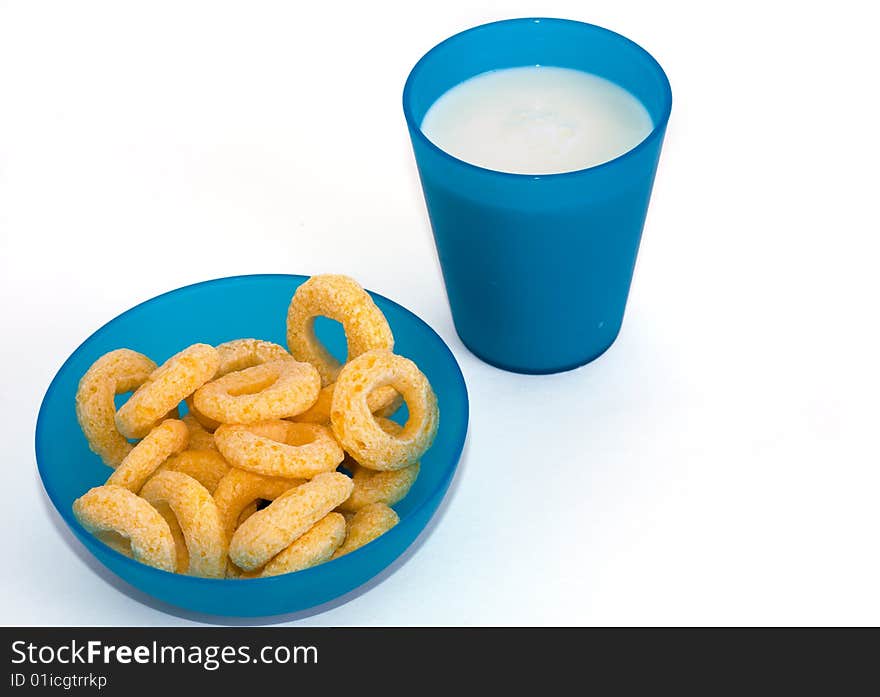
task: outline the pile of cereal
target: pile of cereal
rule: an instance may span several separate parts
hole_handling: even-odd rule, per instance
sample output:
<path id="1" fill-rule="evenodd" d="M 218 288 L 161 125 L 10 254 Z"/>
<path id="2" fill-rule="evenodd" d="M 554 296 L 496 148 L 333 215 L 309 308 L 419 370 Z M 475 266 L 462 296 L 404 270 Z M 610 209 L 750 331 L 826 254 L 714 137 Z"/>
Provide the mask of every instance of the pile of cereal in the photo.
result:
<path id="1" fill-rule="evenodd" d="M 419 474 L 419 460 L 431 445 L 437 431 L 439 414 L 435 395 L 426 377 L 412 361 L 393 353 L 394 339 L 386 318 L 365 291 L 348 276 L 326 275 L 311 277 L 294 294 L 287 315 L 287 349 L 270 342 L 243 338 L 216 346 L 193 344 L 159 366 L 142 354 L 122 348 L 100 357 L 81 379 L 76 398 L 76 414 L 91 449 L 114 470 L 104 485 L 92 489 L 74 502 L 73 511 L 80 524 L 109 545 L 139 561 L 164 570 L 211 578 L 272 576 L 301 570 L 344 555 L 374 540 L 399 522 L 391 506 L 406 496 Z M 342 366 L 315 337 L 313 325 L 319 315 L 342 323 L 348 346 L 348 361 Z M 405 400 L 410 416 L 404 427 L 388 419 Z M 114 396 L 133 391 L 131 397 L 116 411 Z M 180 402 L 186 402 L 187 414 L 179 420 Z"/>

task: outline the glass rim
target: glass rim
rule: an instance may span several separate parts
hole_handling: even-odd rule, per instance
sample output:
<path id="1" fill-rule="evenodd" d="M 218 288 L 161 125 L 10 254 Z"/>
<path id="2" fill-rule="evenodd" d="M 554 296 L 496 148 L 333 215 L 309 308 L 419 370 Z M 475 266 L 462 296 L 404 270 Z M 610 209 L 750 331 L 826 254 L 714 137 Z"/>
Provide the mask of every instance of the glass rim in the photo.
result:
<path id="1" fill-rule="evenodd" d="M 671 87 L 667 76 L 661 65 L 649 52 L 636 42 L 621 34 L 597 25 L 570 19 L 543 17 L 522 17 L 494 21 L 469 28 L 448 37 L 431 48 L 418 60 L 409 73 L 403 89 L 402 102 L 405 119 L 411 132 L 432 150 L 448 160 L 479 172 L 521 180 L 535 180 L 572 178 L 613 166 L 624 160 L 634 156 L 657 138 L 659 133 L 665 129 L 671 112 L 672 100 Z M 610 160 L 581 169 L 545 174 L 533 174 L 506 172 L 480 166 L 461 159 L 442 149 L 427 137 L 421 129 L 421 123 L 416 123 L 412 110 L 412 86 L 427 60 L 440 48 L 465 35 L 493 28 L 499 25 L 525 23 L 541 23 L 574 25 L 581 28 L 606 34 L 619 41 L 634 47 L 655 70 L 661 79 L 662 105 L 660 118 L 655 121 L 649 134 L 633 147 Z"/>

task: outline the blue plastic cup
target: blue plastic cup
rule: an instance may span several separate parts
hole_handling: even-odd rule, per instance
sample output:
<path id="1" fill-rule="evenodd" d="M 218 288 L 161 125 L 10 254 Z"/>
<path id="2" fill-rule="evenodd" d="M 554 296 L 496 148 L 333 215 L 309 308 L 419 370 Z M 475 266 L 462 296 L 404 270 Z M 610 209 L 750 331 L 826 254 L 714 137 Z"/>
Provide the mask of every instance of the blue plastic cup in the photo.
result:
<path id="1" fill-rule="evenodd" d="M 500 368 L 523 373 L 553 373 L 575 368 L 596 358 L 612 345 L 620 330 L 661 147 L 671 108 L 671 91 L 665 72 L 649 53 L 625 37 L 594 25 L 568 20 L 524 18 L 491 23 L 459 33 L 431 49 L 413 68 L 404 87 L 403 105 L 456 329 L 464 344 L 481 359 Z M 422 118 L 439 96 L 462 81 L 489 70 L 532 65 L 558 66 L 592 72 L 625 88 L 641 101 L 653 119 L 653 130 L 639 145 L 613 160 L 594 167 L 561 174 L 533 175 L 502 173 L 466 163 L 433 145 L 420 129 Z"/>

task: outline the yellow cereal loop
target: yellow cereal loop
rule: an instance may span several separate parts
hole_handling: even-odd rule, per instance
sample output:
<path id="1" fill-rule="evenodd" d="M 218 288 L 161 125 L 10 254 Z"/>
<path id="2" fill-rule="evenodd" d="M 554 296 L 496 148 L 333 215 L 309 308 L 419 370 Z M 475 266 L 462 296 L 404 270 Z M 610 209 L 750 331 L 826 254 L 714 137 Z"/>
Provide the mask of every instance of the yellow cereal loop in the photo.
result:
<path id="1" fill-rule="evenodd" d="M 372 503 L 381 503 L 391 506 L 402 500 L 408 493 L 417 478 L 420 467 L 419 463 L 398 470 L 388 471 L 375 471 L 360 466 L 353 462 L 347 462 L 343 465 L 353 470 L 353 477 L 354 489 L 351 496 L 340 506 L 340 510 L 349 511 L 356 511 Z"/>
<path id="2" fill-rule="evenodd" d="M 344 454 L 329 428 L 314 424 L 274 420 L 248 425 L 223 425 L 214 433 L 215 442 L 220 452 L 232 466 L 267 476 L 294 478 L 311 478 L 318 474 L 335 470 L 344 458 Z"/>
<path id="3" fill-rule="evenodd" d="M 225 375 L 203 386 L 194 394 L 193 405 L 202 414 L 221 423 L 246 424 L 294 416 L 308 409 L 318 397 L 320 389 L 320 377 L 313 366 L 289 358 L 270 362 Z"/>
<path id="4" fill-rule="evenodd" d="M 323 425 L 330 425 L 330 413 L 335 382 L 322 388 L 317 400 L 311 408 L 293 418 L 293 422 L 312 423 Z M 374 415 L 383 416 L 389 416 L 395 412 L 403 402 L 402 396 L 390 386 L 384 386 L 370 393 L 367 398 L 368 406 Z"/>
<path id="5" fill-rule="evenodd" d="M 404 498 L 416 480 L 420 469 L 419 463 L 398 470 L 384 471 L 375 471 L 360 466 L 349 456 L 341 464 L 353 474 L 354 489 L 350 497 L 339 507 L 340 511 L 356 511 L 365 506 L 377 502 L 391 506 Z M 379 417 L 377 421 L 382 429 L 387 433 L 397 436 L 404 428 L 392 420 Z"/>
<path id="6" fill-rule="evenodd" d="M 314 319 L 318 316 L 324 316 L 342 323 L 348 347 L 348 361 L 372 349 L 393 349 L 394 343 L 393 335 L 386 319 L 367 292 L 354 280 L 346 276 L 329 274 L 313 276 L 297 288 L 289 306 L 287 320 L 287 341 L 290 352 L 297 360 L 309 362 L 317 368 L 324 386 L 334 382 L 341 365 L 326 349 L 317 338 L 314 331 Z"/>
<path id="7" fill-rule="evenodd" d="M 194 344 L 172 357 L 152 373 L 147 380 L 116 413 L 116 424 L 121 434 L 129 438 L 143 438 L 160 419 L 215 375 L 220 361 L 216 349 L 206 344 Z"/>
<path id="8" fill-rule="evenodd" d="M 166 420 L 150 431 L 144 439 L 138 443 L 105 483 L 112 485 L 121 486 L 134 492 L 138 492 L 150 476 L 171 456 L 184 450 L 187 446 L 189 433 L 185 424 L 178 420 Z"/>
<path id="9" fill-rule="evenodd" d="M 133 558 L 130 540 L 122 535 L 114 531 L 109 530 L 96 532 L 94 536 L 102 542 L 128 558 Z"/>
<path id="10" fill-rule="evenodd" d="M 108 465 L 116 468 L 133 447 L 117 429 L 115 420 L 116 412 L 114 396 L 137 389 L 145 382 L 157 366 L 153 361 L 142 354 L 125 348 L 112 351 L 100 357 L 88 370 L 80 380 L 75 401 L 77 418 L 91 450 L 95 453 Z"/>
<path id="11" fill-rule="evenodd" d="M 165 471 L 153 476 L 142 489 L 141 496 L 152 505 L 167 504 L 173 511 L 183 533 L 189 560 L 187 571 L 189 575 L 212 578 L 225 577 L 226 565 L 227 541 L 217 506 L 208 490 L 191 477 L 181 472 Z"/>
<path id="12" fill-rule="evenodd" d="M 251 578 L 259 576 L 261 569 L 248 572 L 244 572 L 243 570 L 236 566 L 227 558 L 226 578 Z M 244 508 L 238 518 L 233 530 L 228 531 L 227 539 L 231 538 L 232 533 L 241 525 L 241 523 L 255 513 L 259 508 L 259 500 L 254 500 Z"/>
<path id="13" fill-rule="evenodd" d="M 113 532 L 129 539 L 133 558 L 145 564 L 168 571 L 174 572 L 176 558 L 173 538 L 168 525 L 159 513 L 145 500 L 125 488 L 111 485 L 105 485 L 91 489 L 73 503 L 73 513 L 82 526 L 93 534 Z"/>
<path id="14" fill-rule="evenodd" d="M 304 534 L 350 495 L 353 485 L 351 479 L 338 472 L 321 473 L 313 479 L 289 491 L 277 498 L 267 507 L 257 512 L 243 522 L 233 535 L 230 546 L 229 554 L 231 561 L 246 572 L 260 567 Z"/>
<path id="15" fill-rule="evenodd" d="M 245 520 L 256 512 L 259 508 L 259 504 L 260 500 L 255 500 L 244 507 L 238 517 L 235 527 L 235 529 Z M 231 537 L 231 532 L 234 532 L 234 530 L 230 532 L 229 537 Z"/>
<path id="16" fill-rule="evenodd" d="M 375 350 L 362 354 L 344 366 L 337 380 L 331 408 L 331 423 L 334 434 L 341 445 L 361 466 L 376 470 L 394 470 L 414 465 L 432 444 L 438 428 L 439 414 L 436 398 L 428 380 L 412 361 L 384 350 Z M 370 411 L 367 398 L 372 391 L 389 384 L 404 396 L 409 412 L 409 419 L 400 433 L 392 435 L 383 430 Z"/>
<path id="17" fill-rule="evenodd" d="M 220 513 L 228 540 L 240 523 L 257 511 L 257 500 L 273 500 L 289 490 L 303 483 L 304 480 L 288 479 L 273 477 L 267 477 L 243 470 L 232 468 L 220 481 L 214 493 L 214 499 Z M 252 505 L 253 509 L 249 515 L 245 514 Z"/>
<path id="18" fill-rule="evenodd" d="M 188 415 L 192 417 L 206 432 L 212 434 L 220 424 L 218 421 L 211 419 L 199 411 L 195 406 L 193 402 L 193 396 L 191 395 L 185 399 L 188 411 Z"/>
<path id="19" fill-rule="evenodd" d="M 189 555 L 184 534 L 175 514 L 169 505 L 163 501 L 152 504 L 167 523 L 171 532 L 174 541 L 176 557 L 175 568 L 175 572 L 185 574 L 189 565 Z"/>
<path id="20" fill-rule="evenodd" d="M 330 421 L 330 407 L 332 400 L 332 396 L 335 383 L 326 386 L 321 389 L 315 403 L 307 410 L 298 415 L 291 420 L 303 423 L 312 423 L 322 425 L 329 425 Z"/>
<path id="21" fill-rule="evenodd" d="M 273 576 L 297 571 L 314 566 L 328 561 L 336 550 L 344 541 L 346 534 L 346 525 L 345 518 L 338 513 L 329 513 L 265 565 L 260 576 Z"/>
<path id="22" fill-rule="evenodd" d="M 213 433 L 208 431 L 196 418 L 192 413 L 188 413 L 182 419 L 189 431 L 189 445 L 192 450 L 216 450 L 216 446 L 214 442 Z"/>
<path id="23" fill-rule="evenodd" d="M 216 347 L 220 359 L 220 363 L 215 377 L 221 377 L 229 373 L 239 371 L 272 361 L 291 357 L 287 350 L 281 346 L 271 342 L 250 338 L 242 338 L 220 344 Z"/>
<path id="24" fill-rule="evenodd" d="M 389 507 L 381 503 L 373 503 L 362 508 L 355 513 L 349 524 L 345 541 L 333 555 L 333 559 L 340 557 L 362 547 L 382 535 L 396 525 L 399 521 L 398 515 Z"/>
<path id="25" fill-rule="evenodd" d="M 232 563 L 228 561 L 225 578 L 230 579 L 240 579 L 250 577 L 244 575 L 244 572 Z"/>
<path id="26" fill-rule="evenodd" d="M 230 466 L 220 453 L 216 450 L 199 450 L 191 448 L 171 457 L 158 468 L 157 473 L 164 471 L 174 471 L 186 474 L 193 478 L 213 494 L 222 478 L 229 472 Z"/>

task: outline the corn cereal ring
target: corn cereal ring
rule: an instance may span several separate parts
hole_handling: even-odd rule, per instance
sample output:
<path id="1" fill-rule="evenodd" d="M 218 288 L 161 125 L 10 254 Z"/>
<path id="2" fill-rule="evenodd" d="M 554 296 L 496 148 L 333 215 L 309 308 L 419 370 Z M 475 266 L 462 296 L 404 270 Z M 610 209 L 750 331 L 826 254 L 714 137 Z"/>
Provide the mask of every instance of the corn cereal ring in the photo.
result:
<path id="1" fill-rule="evenodd" d="M 238 579 L 247 578 L 251 576 L 245 576 L 245 573 L 231 562 L 228 562 L 226 572 L 225 578 L 230 579 Z"/>
<path id="2" fill-rule="evenodd" d="M 304 423 L 312 423 L 329 426 L 332 398 L 335 387 L 335 382 L 322 388 L 317 400 L 310 409 L 292 418 L 293 421 Z M 369 394 L 367 400 L 370 411 L 375 415 L 386 417 L 396 412 L 403 402 L 403 397 L 392 387 L 386 386 L 377 389 Z"/>
<path id="3" fill-rule="evenodd" d="M 249 338 L 230 341 L 220 344 L 216 348 L 219 356 L 220 362 L 215 378 L 272 361 L 285 358 L 289 359 L 291 356 L 286 349 L 279 345 L 271 342 Z"/>
<path id="4" fill-rule="evenodd" d="M 343 325 L 348 347 L 348 361 L 372 349 L 393 349 L 394 338 L 386 319 L 367 292 L 353 279 L 340 275 L 320 275 L 312 277 L 297 288 L 289 306 L 287 320 L 287 342 L 291 353 L 297 360 L 306 361 L 314 365 L 320 373 L 324 386 L 334 382 L 340 369 L 340 364 L 326 349 L 317 338 L 314 331 L 314 317 L 324 316 L 337 321 Z"/>
<path id="5" fill-rule="evenodd" d="M 169 505 L 163 502 L 158 502 L 152 505 L 165 520 L 168 525 L 174 540 L 175 552 L 175 573 L 186 573 L 189 565 L 189 553 L 186 544 L 185 537 L 175 514 Z"/>
<path id="6" fill-rule="evenodd" d="M 344 542 L 346 534 L 346 522 L 344 517 L 338 513 L 329 513 L 305 533 L 277 555 L 265 565 L 260 576 L 273 576 L 297 571 L 314 566 L 328 561 L 335 551 Z"/>
<path id="7" fill-rule="evenodd" d="M 159 420 L 186 398 L 214 376 L 219 364 L 219 359 L 216 349 L 206 344 L 194 344 L 172 357 L 150 375 L 147 380 L 116 413 L 116 426 L 123 435 L 130 438 L 143 438 Z"/>
<path id="8" fill-rule="evenodd" d="M 188 413 L 182 419 L 189 431 L 189 445 L 192 450 L 216 450 L 216 445 L 213 437 L 213 433 L 207 430 L 196 418 L 192 413 Z"/>
<path id="9" fill-rule="evenodd" d="M 351 496 L 337 510 L 354 512 L 367 505 L 378 502 L 391 506 L 403 499 L 408 493 L 419 473 L 420 467 L 419 463 L 397 470 L 379 472 L 360 466 L 352 458 L 348 457 L 341 463 L 352 474 L 354 489 Z M 404 428 L 398 424 L 388 419 L 379 417 L 377 421 L 384 431 L 392 435 L 398 435 Z"/>
<path id="10" fill-rule="evenodd" d="M 166 420 L 154 428 L 142 441 L 138 443 L 108 479 L 106 484 L 121 486 L 137 493 L 150 476 L 171 456 L 184 450 L 188 442 L 188 429 L 182 421 L 174 420 Z"/>
<path id="11" fill-rule="evenodd" d="M 344 454 L 329 428 L 322 425 L 275 420 L 245 426 L 237 425 L 222 425 L 215 434 L 215 441 L 220 452 L 232 466 L 267 476 L 310 479 L 319 473 L 333 471 L 343 460 Z"/>
<path id="12" fill-rule="evenodd" d="M 231 538 L 233 533 L 249 516 L 244 515 L 252 505 L 251 515 L 257 511 L 257 500 L 273 500 L 292 488 L 302 484 L 304 480 L 286 479 L 275 477 L 266 477 L 243 470 L 232 468 L 221 480 L 214 492 L 214 499 L 220 513 L 227 539 Z"/>
<path id="13" fill-rule="evenodd" d="M 349 496 L 353 487 L 351 479 L 337 472 L 320 473 L 313 479 L 279 496 L 265 509 L 258 511 L 242 523 L 232 536 L 229 552 L 230 559 L 243 570 L 250 571 L 260 567 L 299 538 Z"/>
<path id="14" fill-rule="evenodd" d="M 234 340 L 217 345 L 216 349 L 219 357 L 220 363 L 214 378 L 218 378 L 232 372 L 236 372 L 268 362 L 291 357 L 287 350 L 275 343 L 251 338 Z M 203 414 L 194 406 L 192 398 L 187 396 L 186 403 L 192 416 L 207 430 L 213 432 L 220 425 L 218 421 L 211 419 Z"/>
<path id="15" fill-rule="evenodd" d="M 162 471 L 172 471 L 181 472 L 188 475 L 197 481 L 213 494 L 222 478 L 229 472 L 230 466 L 217 450 L 205 450 L 189 449 L 171 457 L 158 468 L 155 476 Z"/>
<path id="16" fill-rule="evenodd" d="M 233 578 L 237 579 L 244 578 L 253 578 L 259 576 L 261 569 L 245 572 L 234 564 L 227 558 L 226 578 Z M 242 511 L 235 526 L 235 530 L 245 520 L 259 509 L 258 505 L 259 501 L 255 500 L 246 506 Z M 227 539 L 232 536 L 230 532 Z"/>
<path id="17" fill-rule="evenodd" d="M 105 531 L 99 531 L 94 533 L 95 537 L 108 546 L 127 557 L 134 558 L 131 547 L 130 540 L 117 532 L 110 530 Z"/>
<path id="18" fill-rule="evenodd" d="M 202 414 L 213 420 L 229 424 L 245 424 L 294 416 L 308 409 L 317 400 L 320 390 L 320 377 L 313 366 L 287 358 L 263 364 L 225 375 L 201 387 L 193 396 L 193 405 Z"/>
<path id="19" fill-rule="evenodd" d="M 371 542 L 392 528 L 399 522 L 399 518 L 395 511 L 381 503 L 373 503 L 362 508 L 355 513 L 349 524 L 346 538 L 342 546 L 333 554 L 332 559 L 335 559 L 351 552 Z"/>
<path id="20" fill-rule="evenodd" d="M 76 415 L 90 449 L 108 465 L 115 468 L 132 449 L 132 445 L 117 429 L 115 420 L 116 410 L 113 396 L 134 390 L 141 386 L 156 368 L 156 364 L 144 355 L 128 349 L 117 349 L 102 356 L 90 367 L 80 381 L 76 395 Z"/>
<path id="21" fill-rule="evenodd" d="M 341 445 L 361 466 L 377 470 L 396 470 L 415 464 L 433 442 L 438 427 L 439 415 L 436 398 L 428 380 L 412 361 L 384 350 L 376 350 L 362 354 L 344 366 L 336 383 L 331 410 L 331 422 L 334 434 Z M 369 393 L 379 387 L 390 384 L 403 395 L 409 410 L 409 418 L 401 433 L 394 435 L 385 432 L 371 414 L 367 400 Z"/>
<path id="22" fill-rule="evenodd" d="M 129 538 L 133 558 L 145 564 L 168 571 L 174 571 L 175 565 L 174 541 L 167 523 L 149 503 L 127 489 L 117 486 L 105 485 L 91 489 L 73 503 L 73 513 L 82 526 L 93 534 L 110 531 Z"/>
<path id="23" fill-rule="evenodd" d="M 353 468 L 353 477 L 354 489 L 350 498 L 340 506 L 340 510 L 349 511 L 356 511 L 372 503 L 382 503 L 391 506 L 402 500 L 408 493 L 418 476 L 420 468 L 419 462 L 399 470 L 387 471 L 375 471 L 350 463 Z"/>
<path id="24" fill-rule="evenodd" d="M 152 505 L 167 504 L 176 517 L 184 536 L 189 559 L 187 573 L 195 576 L 217 578 L 225 577 L 227 541 L 218 509 L 208 490 L 191 477 L 181 472 L 167 471 L 155 475 L 143 488 L 140 495 Z"/>
<path id="25" fill-rule="evenodd" d="M 220 424 L 220 422 L 214 420 L 201 413 L 195 406 L 193 400 L 193 396 L 191 395 L 185 399 L 188 411 L 188 415 L 192 417 L 206 432 L 212 434 Z"/>
<path id="26" fill-rule="evenodd" d="M 259 503 L 264 499 L 259 499 L 253 501 L 242 509 L 235 526 L 236 529 L 245 520 L 259 510 Z M 229 536 L 231 538 L 231 532 Z"/>

